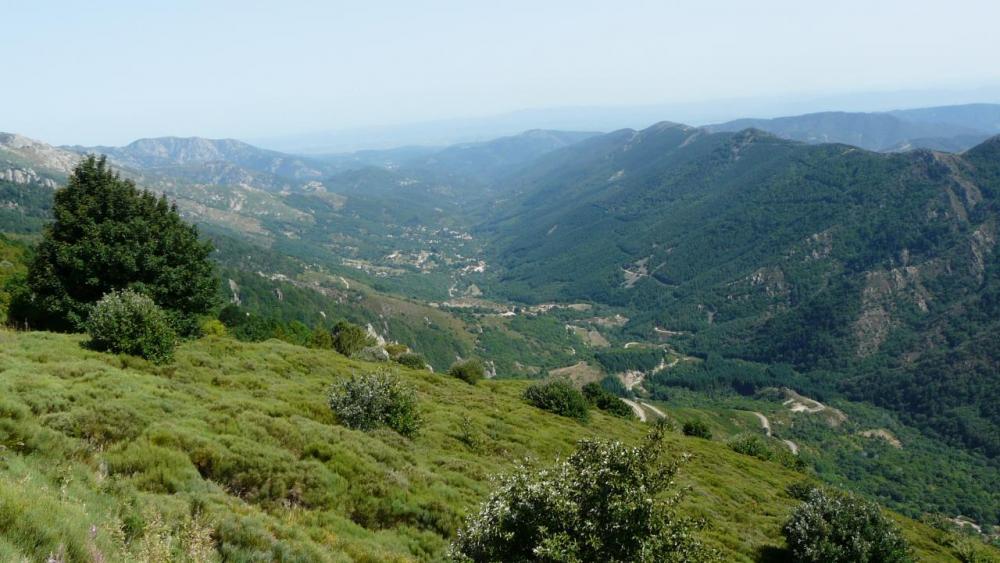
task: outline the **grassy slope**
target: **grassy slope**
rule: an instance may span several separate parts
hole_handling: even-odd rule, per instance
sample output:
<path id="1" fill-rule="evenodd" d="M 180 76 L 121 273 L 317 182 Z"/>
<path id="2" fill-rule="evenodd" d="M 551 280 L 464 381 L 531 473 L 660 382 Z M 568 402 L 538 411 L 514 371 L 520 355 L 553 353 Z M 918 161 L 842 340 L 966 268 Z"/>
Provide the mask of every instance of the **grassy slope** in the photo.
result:
<path id="1" fill-rule="evenodd" d="M 152 553 L 170 543 L 175 550 L 193 550 L 208 533 L 231 560 L 402 560 L 439 558 L 455 528 L 490 490 L 489 477 L 510 467 L 511 461 L 529 455 L 546 462 L 571 451 L 575 440 L 596 435 L 634 441 L 644 434 L 643 424 L 597 415 L 587 426 L 528 407 L 518 398 L 526 382 L 484 382 L 476 387 L 431 373 L 404 371 L 405 377 L 418 389 L 427 423 L 424 432 L 412 442 L 386 430 L 365 434 L 337 425 L 324 400 L 330 382 L 371 366 L 330 353 L 277 342 L 246 344 L 227 339 L 205 339 L 183 345 L 173 366 L 156 367 L 137 359 L 94 353 L 81 348 L 82 336 L 0 332 L 0 560 L 36 559 L 63 550 L 71 560 L 89 560 L 98 551 L 115 560 Z M 784 488 L 802 477 L 777 465 L 734 454 L 721 444 L 672 434 L 668 442 L 673 453 L 691 452 L 695 459 L 683 470 L 683 480 L 695 488 L 684 506 L 689 513 L 707 517 L 712 523 L 705 537 L 724 551 L 727 560 L 748 562 L 781 547 L 780 527 L 795 503 Z M 933 542 L 939 533 L 911 521 L 900 519 L 923 560 L 952 560 L 949 551 Z"/>

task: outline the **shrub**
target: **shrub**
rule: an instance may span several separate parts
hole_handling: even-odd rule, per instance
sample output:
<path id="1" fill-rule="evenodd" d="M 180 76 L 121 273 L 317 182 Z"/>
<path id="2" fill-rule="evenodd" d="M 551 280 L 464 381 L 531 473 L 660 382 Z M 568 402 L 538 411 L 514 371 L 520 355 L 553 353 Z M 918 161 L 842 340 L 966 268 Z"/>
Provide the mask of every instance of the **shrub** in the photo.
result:
<path id="1" fill-rule="evenodd" d="M 583 395 L 590 404 L 615 416 L 623 418 L 634 418 L 635 416 L 632 409 L 615 395 L 607 391 L 599 383 L 589 383 L 582 388 Z"/>
<path id="2" fill-rule="evenodd" d="M 912 561 L 909 547 L 896 526 L 882 514 L 877 504 L 849 494 L 817 489 L 811 492 L 806 502 L 796 509 L 784 527 L 783 532 L 794 560 L 801 562 L 825 563 L 870 562 L 891 563 Z"/>
<path id="3" fill-rule="evenodd" d="M 581 441 L 576 450 L 568 459 L 550 468 L 538 468 L 521 465 L 511 474 L 500 479 L 499 486 L 459 531 L 448 553 L 455 561 L 602 561 L 613 562 L 708 561 L 718 558 L 692 535 L 703 523 L 676 515 L 676 507 L 684 498 L 678 492 L 674 481 L 679 465 L 676 461 L 666 464 L 660 462 L 664 432 L 655 428 L 641 447 L 628 447 L 617 441 Z"/>
<path id="4" fill-rule="evenodd" d="M 472 385 L 475 385 L 479 381 L 485 377 L 485 368 L 480 360 L 474 358 L 453 363 L 448 372 L 450 376 L 458 378 Z"/>
<path id="5" fill-rule="evenodd" d="M 563 416 L 574 418 L 585 422 L 589 417 L 588 403 L 581 393 L 567 380 L 557 379 L 531 385 L 524 391 L 524 397 L 527 402 L 536 407 Z"/>
<path id="6" fill-rule="evenodd" d="M 395 359 L 396 362 L 406 367 L 422 370 L 427 369 L 428 365 L 425 358 L 421 354 L 417 353 L 408 352 L 400 355 Z"/>
<path id="7" fill-rule="evenodd" d="M 360 352 L 365 348 L 373 344 L 365 329 L 355 324 L 345 321 L 340 321 L 333 327 L 332 334 L 332 345 L 335 350 L 344 355 L 350 357 Z"/>
<path id="8" fill-rule="evenodd" d="M 333 348 L 333 338 L 330 331 L 320 326 L 318 326 L 313 329 L 309 345 L 310 348 L 325 349 L 329 349 Z"/>
<path id="9" fill-rule="evenodd" d="M 384 348 L 389 355 L 391 359 L 396 360 L 402 355 L 410 352 L 409 347 L 404 344 L 396 343 L 389 343 L 384 346 Z"/>
<path id="10" fill-rule="evenodd" d="M 711 431 L 703 421 L 697 420 L 691 420 L 693 421 L 688 421 L 683 424 L 682 430 L 685 435 L 706 439 L 711 439 L 712 435 Z"/>
<path id="11" fill-rule="evenodd" d="M 341 423 L 353 429 L 368 431 L 386 425 L 404 436 L 415 436 L 422 424 L 415 393 L 412 388 L 406 385 L 392 371 L 380 369 L 371 373 L 353 377 L 334 385 L 330 393 L 329 404 Z"/>
<path id="12" fill-rule="evenodd" d="M 201 323 L 199 328 L 202 336 L 224 336 L 228 333 L 225 326 L 219 319 L 206 319 Z"/>
<path id="13" fill-rule="evenodd" d="M 751 433 L 744 433 L 735 436 L 728 441 L 727 445 L 734 451 L 741 454 L 759 458 L 763 460 L 771 460 L 774 456 L 774 452 L 763 436 Z"/>
<path id="14" fill-rule="evenodd" d="M 149 297 L 130 290 L 107 293 L 94 307 L 86 323 L 86 328 L 91 338 L 90 345 L 93 349 L 139 356 L 158 363 L 169 361 L 172 357 L 177 338 L 171 327 L 166 315 Z"/>

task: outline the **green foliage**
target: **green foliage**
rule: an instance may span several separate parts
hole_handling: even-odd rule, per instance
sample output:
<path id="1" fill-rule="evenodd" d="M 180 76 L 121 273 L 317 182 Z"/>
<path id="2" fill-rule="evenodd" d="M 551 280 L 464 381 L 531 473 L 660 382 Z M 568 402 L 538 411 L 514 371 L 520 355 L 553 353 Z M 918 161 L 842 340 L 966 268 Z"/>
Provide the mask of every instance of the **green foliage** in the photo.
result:
<path id="1" fill-rule="evenodd" d="M 217 337 L 222 336 L 226 336 L 227 332 L 226 327 L 219 319 L 209 319 L 202 321 L 199 327 L 201 336 L 213 336 Z"/>
<path id="2" fill-rule="evenodd" d="M 374 343 L 367 333 L 365 329 L 355 324 L 343 320 L 336 323 L 332 330 L 332 334 L 333 348 L 340 353 L 348 357 L 352 357 Z"/>
<path id="3" fill-rule="evenodd" d="M 615 416 L 630 419 L 635 417 L 635 415 L 630 407 L 615 395 L 604 389 L 600 384 L 592 382 L 583 386 L 582 393 L 589 403 L 597 408 Z"/>
<path id="4" fill-rule="evenodd" d="M 611 563 L 705 561 L 717 560 L 717 554 L 706 548 L 693 534 L 704 524 L 680 515 L 677 509 L 684 497 L 676 488 L 677 461 L 661 463 L 663 432 L 655 429 L 641 447 L 629 447 L 618 441 L 580 441 L 576 451 L 565 461 L 549 469 L 521 466 L 513 473 L 502 478 L 497 488 L 459 532 L 450 552 L 455 561 L 602 561 Z"/>
<path id="5" fill-rule="evenodd" d="M 416 396 L 412 388 L 406 385 L 392 372 L 385 369 L 379 369 L 335 384 L 331 390 L 329 401 L 330 407 L 342 424 L 354 429 L 369 431 L 385 425 L 405 436 L 411 437 L 416 435 L 422 424 Z"/>
<path id="6" fill-rule="evenodd" d="M 29 250 L 27 246 L 9 238 L 0 233 L 0 324 L 5 324 L 11 302 L 19 295 L 27 292 L 25 276 L 27 271 L 27 264 L 29 257 Z"/>
<path id="7" fill-rule="evenodd" d="M 619 373 L 634 370 L 646 372 L 651 371 L 659 365 L 664 356 L 664 352 L 656 348 L 632 348 L 597 352 L 595 357 L 608 373 Z"/>
<path id="8" fill-rule="evenodd" d="M 726 444 L 734 451 L 741 454 L 751 456 L 766 461 L 775 461 L 791 469 L 802 469 L 805 464 L 785 446 L 755 433 L 744 433 L 731 437 Z"/>
<path id="9" fill-rule="evenodd" d="M 426 359 L 419 353 L 408 352 L 399 355 L 394 361 L 404 366 L 414 369 L 421 369 L 419 370 L 427 369 L 428 365 Z"/>
<path id="10" fill-rule="evenodd" d="M 101 159 L 91 156 L 81 162 L 70 177 L 67 187 L 56 192 L 53 211 L 55 222 L 46 229 L 28 273 L 28 283 L 31 289 L 30 303 L 34 312 L 28 324 L 58 330 L 76 330 L 81 329 L 93 305 L 108 292 L 130 288 L 146 294 L 168 313 L 175 328 L 188 335 L 197 330 L 196 315 L 204 313 L 213 305 L 218 282 L 208 259 L 212 246 L 199 240 L 196 229 L 181 220 L 176 209 L 166 199 L 138 189 L 131 180 L 123 180 Z"/>
<path id="11" fill-rule="evenodd" d="M 329 330 L 321 326 L 317 326 L 313 328 L 310 340 L 309 346 L 313 348 L 322 349 L 333 349 L 333 337 Z"/>
<path id="12" fill-rule="evenodd" d="M 619 377 L 612 375 L 607 375 L 599 383 L 602 388 L 612 394 L 618 397 L 625 397 L 629 394 L 628 390 Z"/>
<path id="13" fill-rule="evenodd" d="M 448 374 L 464 381 L 469 384 L 474 385 L 485 377 L 485 369 L 481 360 L 477 358 L 471 358 L 466 360 L 456 361 L 449 369 Z"/>
<path id="14" fill-rule="evenodd" d="M 85 327 L 91 339 L 88 345 L 97 350 L 139 356 L 157 363 L 165 363 L 172 359 L 177 338 L 170 324 L 167 316 L 149 297 L 131 290 L 126 290 L 119 292 L 115 291 L 107 294 L 96 304 L 86 322 Z"/>
<path id="15" fill-rule="evenodd" d="M 418 390 L 424 427 L 412 441 L 392 431 L 357 432 L 337 423 L 324 391 L 353 371 L 376 369 L 331 351 L 294 346 L 277 340 L 249 344 L 229 337 L 187 340 L 178 347 L 173 364 L 161 366 L 129 357 L 96 353 L 80 346 L 85 336 L 0 330 L 0 561 L 43 561 L 65 544 L 67 560 L 90 561 L 95 546 L 106 561 L 139 561 L 137 546 L 169 544 L 179 552 L 210 538 L 209 548 L 222 561 L 440 561 L 463 521 L 492 491 L 490 476 L 513 471 L 513 460 L 531 458 L 547 463 L 570 455 L 578 439 L 640 441 L 648 426 L 609 416 L 587 427 L 526 405 L 521 398 L 528 381 L 493 381 L 475 386 L 424 371 L 400 370 L 399 379 Z M 688 496 L 678 513 L 712 522 L 701 538 L 731 561 L 757 560 L 758 549 L 783 547 L 780 524 L 795 506 L 783 490 L 800 476 L 780 466 L 747 457 L 737 460 L 724 444 L 668 433 L 663 437 L 668 451 L 692 453 L 695 461 L 685 466 L 682 478 L 700 493 Z M 922 561 L 948 560 L 953 549 L 936 541 L 935 530 L 902 517 L 901 526 Z M 188 527 L 209 533 L 186 533 Z"/>
<path id="16" fill-rule="evenodd" d="M 706 423 L 700 420 L 690 420 L 683 423 L 682 429 L 683 435 L 696 437 L 704 439 L 711 439 L 712 433 Z"/>
<path id="17" fill-rule="evenodd" d="M 589 418 L 589 405 L 584 397 L 571 382 L 561 379 L 554 379 L 547 381 L 533 384 L 524 391 L 524 399 L 530 404 L 538 408 L 552 412 L 561 416 L 570 417 L 585 423 Z"/>
<path id="18" fill-rule="evenodd" d="M 884 516 L 877 504 L 851 495 L 818 489 L 813 491 L 802 505 L 795 510 L 783 529 L 790 550 L 795 561 L 814 563 L 850 563 L 861 562 L 898 563 L 913 561 L 911 550 L 896 525 Z"/>

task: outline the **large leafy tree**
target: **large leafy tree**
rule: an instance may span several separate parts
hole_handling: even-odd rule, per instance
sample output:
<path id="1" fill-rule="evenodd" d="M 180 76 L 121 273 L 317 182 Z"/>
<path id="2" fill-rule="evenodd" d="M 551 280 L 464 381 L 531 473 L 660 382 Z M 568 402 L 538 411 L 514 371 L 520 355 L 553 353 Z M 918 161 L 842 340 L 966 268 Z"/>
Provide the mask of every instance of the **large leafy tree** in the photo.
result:
<path id="1" fill-rule="evenodd" d="M 167 311 L 178 330 L 188 332 L 195 326 L 194 317 L 212 307 L 216 295 L 217 281 L 208 257 L 212 250 L 210 243 L 199 240 L 196 228 L 181 220 L 174 205 L 113 172 L 104 157 L 92 156 L 84 159 L 70 176 L 67 187 L 55 193 L 53 213 L 55 220 L 46 230 L 28 274 L 31 321 L 45 328 L 68 331 L 81 329 L 95 303 L 108 293 L 117 290 L 132 289 L 147 295 Z"/>

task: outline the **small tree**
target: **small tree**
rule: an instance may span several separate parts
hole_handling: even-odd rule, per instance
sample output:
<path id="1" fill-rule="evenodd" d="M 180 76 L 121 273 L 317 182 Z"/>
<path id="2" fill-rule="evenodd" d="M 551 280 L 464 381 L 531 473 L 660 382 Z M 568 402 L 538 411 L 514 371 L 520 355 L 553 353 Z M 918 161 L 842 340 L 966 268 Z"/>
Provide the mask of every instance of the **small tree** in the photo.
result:
<path id="1" fill-rule="evenodd" d="M 481 361 L 475 358 L 471 358 L 463 361 L 458 361 L 452 364 L 448 372 L 450 376 L 458 378 L 472 385 L 475 385 L 479 381 L 485 377 L 485 369 Z"/>
<path id="2" fill-rule="evenodd" d="M 703 421 L 697 420 L 692 420 L 684 423 L 682 427 L 682 431 L 685 435 L 707 439 L 711 439 L 712 435 L 711 431 Z"/>
<path id="3" fill-rule="evenodd" d="M 582 391 L 584 396 L 590 404 L 615 416 L 623 418 L 635 418 L 633 410 L 625 403 L 616 396 L 605 389 L 598 383 L 592 382 L 583 386 Z"/>
<path id="4" fill-rule="evenodd" d="M 586 421 L 589 417 L 589 405 L 581 393 L 568 381 L 561 379 L 556 379 L 545 382 L 533 384 L 525 390 L 524 397 L 527 402 L 538 408 L 564 416 L 575 418 L 581 421 Z"/>
<path id="5" fill-rule="evenodd" d="M 570 458 L 549 468 L 536 468 L 521 464 L 513 474 L 500 478 L 498 488 L 466 522 L 449 550 L 450 558 L 459 561 L 552 561 L 651 562 L 710 561 L 718 558 L 716 554 L 702 545 L 693 534 L 703 523 L 677 515 L 677 508 L 684 496 L 678 492 L 674 481 L 680 463 L 660 463 L 664 431 L 659 427 L 652 431 L 641 447 L 629 447 L 617 441 L 581 441 Z"/>
<path id="6" fill-rule="evenodd" d="M 391 370 L 379 369 L 373 372 L 335 383 L 331 390 L 329 402 L 331 408 L 341 423 L 353 429 L 369 431 L 386 425 L 404 436 L 414 436 L 422 424 L 415 393 L 412 388 L 406 385 Z"/>
<path id="7" fill-rule="evenodd" d="M 106 295 L 95 306 L 86 323 L 86 328 L 91 338 L 90 346 L 97 350 L 140 356 L 158 363 L 170 361 L 177 340 L 166 315 L 149 297 L 130 290 L 120 292 L 113 292 Z"/>
<path id="8" fill-rule="evenodd" d="M 820 489 L 811 490 L 805 503 L 795 510 L 783 529 L 789 547 L 795 561 L 813 563 L 839 563 L 858 562 L 899 563 L 912 561 L 910 549 L 897 526 L 883 515 L 877 504 L 849 494 Z"/>
<path id="9" fill-rule="evenodd" d="M 332 328 L 332 338 L 333 348 L 343 355 L 350 357 L 360 352 L 365 348 L 374 344 L 364 328 L 347 321 L 340 321 Z"/>

